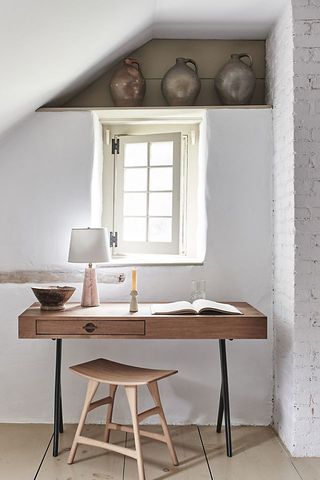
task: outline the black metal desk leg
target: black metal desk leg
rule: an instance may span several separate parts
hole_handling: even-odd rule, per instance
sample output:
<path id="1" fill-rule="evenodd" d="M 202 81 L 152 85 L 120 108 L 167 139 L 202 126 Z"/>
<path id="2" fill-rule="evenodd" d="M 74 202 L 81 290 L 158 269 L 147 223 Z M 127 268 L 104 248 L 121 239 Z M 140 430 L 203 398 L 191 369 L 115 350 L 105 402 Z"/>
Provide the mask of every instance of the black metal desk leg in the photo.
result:
<path id="1" fill-rule="evenodd" d="M 59 433 L 63 434 L 62 433 L 64 432 L 63 419 L 62 402 L 61 384 L 61 380 L 60 383 L 60 407 L 59 424 Z"/>
<path id="2" fill-rule="evenodd" d="M 232 458 L 232 444 L 231 433 L 230 412 L 229 397 L 228 376 L 227 367 L 226 346 L 226 342 L 224 339 L 219 341 L 220 355 L 221 369 L 222 385 L 223 401 L 225 421 L 226 444 L 227 450 L 227 456 Z"/>
<path id="3" fill-rule="evenodd" d="M 219 407 L 217 423 L 216 431 L 217 433 L 221 433 L 222 422 L 223 418 L 224 409 L 223 396 L 223 390 L 222 383 L 221 381 L 220 398 L 219 403 Z"/>
<path id="4" fill-rule="evenodd" d="M 56 354 L 55 377 L 55 381 L 54 404 L 54 424 L 53 447 L 53 455 L 54 457 L 58 456 L 59 440 L 59 432 L 63 431 L 62 416 L 61 388 L 61 364 L 62 344 L 62 340 L 57 338 L 56 343 Z"/>

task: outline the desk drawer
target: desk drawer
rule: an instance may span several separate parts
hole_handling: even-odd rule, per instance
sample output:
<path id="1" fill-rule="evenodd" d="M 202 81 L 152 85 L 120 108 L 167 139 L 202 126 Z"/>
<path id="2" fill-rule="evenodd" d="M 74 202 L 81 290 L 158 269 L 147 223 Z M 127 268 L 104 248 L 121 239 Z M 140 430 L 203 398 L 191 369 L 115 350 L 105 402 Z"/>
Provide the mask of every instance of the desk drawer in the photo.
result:
<path id="1" fill-rule="evenodd" d="M 37 335 L 102 335 L 106 336 L 119 335 L 145 335 L 145 320 L 73 320 L 51 320 L 37 319 L 36 326 Z"/>

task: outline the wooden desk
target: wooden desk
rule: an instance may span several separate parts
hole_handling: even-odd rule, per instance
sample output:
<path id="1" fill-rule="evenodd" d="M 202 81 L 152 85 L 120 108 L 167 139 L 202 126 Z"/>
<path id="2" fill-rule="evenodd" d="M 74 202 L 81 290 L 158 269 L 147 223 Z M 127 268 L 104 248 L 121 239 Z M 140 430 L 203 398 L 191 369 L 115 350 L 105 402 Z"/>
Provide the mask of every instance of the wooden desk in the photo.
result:
<path id="1" fill-rule="evenodd" d="M 245 302 L 228 302 L 236 306 L 244 315 L 235 315 L 151 315 L 149 303 L 139 304 L 139 313 L 129 313 L 129 305 L 122 303 L 103 303 L 99 307 L 83 308 L 78 304 L 68 303 L 65 311 L 41 311 L 38 304 L 34 304 L 19 316 L 19 338 L 26 339 L 56 339 L 55 397 L 54 402 L 54 428 L 53 455 L 58 456 L 59 435 L 63 430 L 61 391 L 61 365 L 62 339 L 142 339 L 219 339 L 221 371 L 221 387 L 217 426 L 217 432 L 221 432 L 222 418 L 225 417 L 227 455 L 232 456 L 231 430 L 226 348 L 226 339 L 267 339 L 267 317 Z"/>

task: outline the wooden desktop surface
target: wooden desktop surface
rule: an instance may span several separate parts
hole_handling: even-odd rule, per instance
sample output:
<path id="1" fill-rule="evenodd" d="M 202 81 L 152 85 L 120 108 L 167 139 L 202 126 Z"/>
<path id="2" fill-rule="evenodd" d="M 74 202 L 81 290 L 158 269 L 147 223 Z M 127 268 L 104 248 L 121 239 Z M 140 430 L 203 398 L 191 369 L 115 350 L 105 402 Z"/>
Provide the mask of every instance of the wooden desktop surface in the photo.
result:
<path id="1" fill-rule="evenodd" d="M 151 303 L 140 303 L 138 313 L 129 313 L 129 303 L 104 303 L 97 307 L 83 308 L 77 303 L 67 303 L 65 311 L 45 311 L 41 310 L 38 303 L 34 304 L 19 316 L 19 338 L 50 338 L 54 339 L 75 338 L 101 339 L 105 338 L 118 339 L 267 339 L 267 317 L 250 305 L 244 302 L 224 302 L 235 305 L 244 315 L 227 315 L 223 314 L 207 315 L 152 315 L 150 309 Z"/>

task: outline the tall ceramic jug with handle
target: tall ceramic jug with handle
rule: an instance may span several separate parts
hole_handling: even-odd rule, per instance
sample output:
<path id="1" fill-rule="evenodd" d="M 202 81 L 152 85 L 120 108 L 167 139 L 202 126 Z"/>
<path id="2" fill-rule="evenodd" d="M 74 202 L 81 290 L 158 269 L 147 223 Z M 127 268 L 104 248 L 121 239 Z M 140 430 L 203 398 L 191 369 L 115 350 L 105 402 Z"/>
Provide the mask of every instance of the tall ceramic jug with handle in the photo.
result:
<path id="1" fill-rule="evenodd" d="M 193 105 L 200 91 L 201 86 L 199 77 L 198 76 L 198 70 L 197 65 L 193 59 L 180 57 L 176 59 L 176 64 L 168 70 L 162 80 L 161 85 L 162 94 L 167 102 L 170 106 L 176 106 Z M 188 65 L 188 64 L 194 65 L 192 67 Z"/>
<path id="2" fill-rule="evenodd" d="M 220 70 L 216 76 L 214 83 L 215 88 L 223 105 L 238 105 L 249 104 L 251 101 L 254 93 L 256 82 L 256 78 L 253 69 L 252 70 L 253 60 L 249 54 L 232 54 L 230 59 Z M 246 58 L 250 61 L 246 64 L 242 59 Z"/>
<path id="3" fill-rule="evenodd" d="M 123 59 L 122 65 L 113 73 L 110 84 L 110 93 L 115 106 L 128 107 L 136 107 L 142 105 L 146 89 L 146 83 L 141 71 L 139 63 L 137 60 L 130 58 Z"/>

